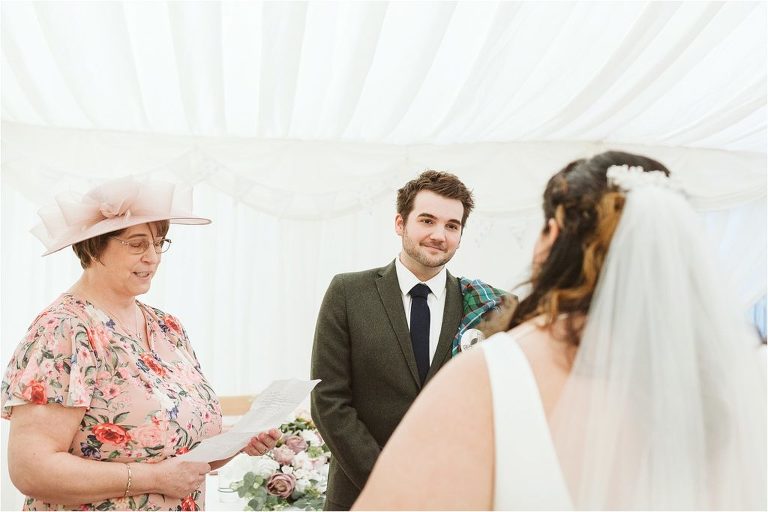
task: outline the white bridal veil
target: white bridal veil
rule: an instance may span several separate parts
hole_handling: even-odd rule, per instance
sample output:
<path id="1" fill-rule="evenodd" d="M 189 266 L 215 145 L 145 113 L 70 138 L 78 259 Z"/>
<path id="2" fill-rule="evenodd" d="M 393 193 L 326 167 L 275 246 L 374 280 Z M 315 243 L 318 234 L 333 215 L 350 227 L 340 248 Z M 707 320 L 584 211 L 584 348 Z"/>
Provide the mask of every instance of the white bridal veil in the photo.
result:
<path id="1" fill-rule="evenodd" d="M 740 315 L 733 300 L 719 282 L 717 272 L 703 243 L 698 218 L 682 194 L 657 172 L 640 176 L 625 169 L 623 182 L 618 176 L 614 181 L 629 192 L 599 280 L 572 373 L 552 418 L 553 437 L 574 504 L 579 509 L 766 509 L 766 380 L 758 361 L 757 338 Z"/>

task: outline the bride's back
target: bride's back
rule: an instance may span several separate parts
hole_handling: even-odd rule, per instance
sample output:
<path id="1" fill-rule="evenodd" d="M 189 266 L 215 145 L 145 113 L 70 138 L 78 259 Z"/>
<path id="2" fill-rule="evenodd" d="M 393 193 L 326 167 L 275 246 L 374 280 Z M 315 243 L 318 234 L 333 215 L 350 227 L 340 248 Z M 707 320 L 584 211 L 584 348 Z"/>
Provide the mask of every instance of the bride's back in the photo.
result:
<path id="1" fill-rule="evenodd" d="M 563 389 L 570 374 L 577 347 L 562 339 L 564 329 L 561 321 L 554 324 L 549 328 L 542 328 L 539 324 L 539 319 L 532 319 L 512 329 L 509 333 L 519 345 L 531 368 L 548 422 L 562 393 Z"/>

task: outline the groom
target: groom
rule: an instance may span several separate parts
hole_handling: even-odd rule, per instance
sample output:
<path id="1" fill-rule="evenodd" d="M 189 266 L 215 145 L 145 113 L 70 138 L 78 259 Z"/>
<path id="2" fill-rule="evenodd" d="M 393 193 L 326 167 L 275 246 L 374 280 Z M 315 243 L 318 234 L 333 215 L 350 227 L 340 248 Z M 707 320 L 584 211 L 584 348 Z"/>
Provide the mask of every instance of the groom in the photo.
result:
<path id="1" fill-rule="evenodd" d="M 452 342 L 462 321 L 464 310 L 460 281 L 444 268 L 459 247 L 463 229 L 474 204 L 472 194 L 456 176 L 445 172 L 425 171 L 398 191 L 395 230 L 402 239 L 402 249 L 394 261 L 381 268 L 335 275 L 323 299 L 317 322 L 312 355 L 312 379 L 323 379 L 312 393 L 312 416 L 332 453 L 327 494 L 326 510 L 349 510 L 363 487 L 381 450 L 423 387 L 451 357 Z"/>

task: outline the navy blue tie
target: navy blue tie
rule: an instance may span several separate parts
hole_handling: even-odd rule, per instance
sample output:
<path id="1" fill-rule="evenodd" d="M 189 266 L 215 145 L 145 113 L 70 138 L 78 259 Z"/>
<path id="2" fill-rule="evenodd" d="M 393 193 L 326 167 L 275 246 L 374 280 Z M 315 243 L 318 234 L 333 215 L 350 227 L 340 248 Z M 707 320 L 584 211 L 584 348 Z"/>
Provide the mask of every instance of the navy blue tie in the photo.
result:
<path id="1" fill-rule="evenodd" d="M 426 378 L 430 364 L 429 357 L 430 311 L 427 302 L 427 298 L 431 290 L 427 285 L 420 283 L 412 288 L 409 293 L 411 297 L 410 331 L 412 346 L 416 361 L 421 384 L 423 384 Z"/>

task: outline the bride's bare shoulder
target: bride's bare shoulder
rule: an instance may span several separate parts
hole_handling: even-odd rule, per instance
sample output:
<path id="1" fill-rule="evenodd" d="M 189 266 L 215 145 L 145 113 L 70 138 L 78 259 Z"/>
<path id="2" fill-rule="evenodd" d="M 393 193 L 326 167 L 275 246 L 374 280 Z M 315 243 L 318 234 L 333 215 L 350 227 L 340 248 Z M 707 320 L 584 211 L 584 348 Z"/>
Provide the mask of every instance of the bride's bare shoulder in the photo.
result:
<path id="1" fill-rule="evenodd" d="M 526 355 L 543 354 L 556 355 L 558 360 L 565 354 L 570 358 L 575 354 L 576 347 L 572 342 L 568 341 L 569 337 L 568 331 L 570 327 L 579 330 L 583 324 L 583 319 L 577 319 L 569 326 L 567 317 L 563 315 L 550 324 L 546 323 L 543 316 L 539 316 L 522 323 L 507 332 L 518 344 Z"/>
<path id="2" fill-rule="evenodd" d="M 512 329 L 509 333 L 519 345 L 529 364 L 538 387 L 543 405 L 548 418 L 560 396 L 574 360 L 576 347 L 557 334 L 565 328 L 556 321 L 552 326 L 544 326 L 541 319 L 533 319 Z"/>

